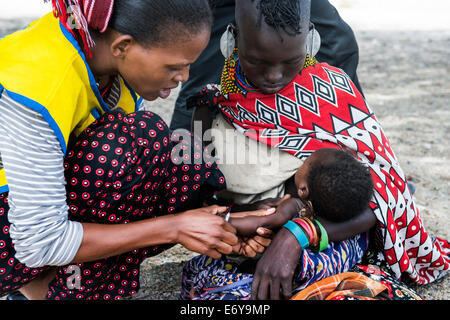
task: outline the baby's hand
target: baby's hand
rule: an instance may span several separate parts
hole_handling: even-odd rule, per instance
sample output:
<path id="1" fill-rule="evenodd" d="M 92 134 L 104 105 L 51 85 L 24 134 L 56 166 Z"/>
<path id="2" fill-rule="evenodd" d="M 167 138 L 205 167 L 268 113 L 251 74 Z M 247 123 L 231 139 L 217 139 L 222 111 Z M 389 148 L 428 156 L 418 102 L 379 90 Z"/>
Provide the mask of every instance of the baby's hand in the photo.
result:
<path id="1" fill-rule="evenodd" d="M 289 220 L 296 216 L 298 212 L 303 206 L 301 200 L 296 198 L 289 198 L 278 205 L 276 212 L 272 215 L 266 217 L 266 223 L 264 227 L 271 229 L 279 228 L 285 224 Z"/>

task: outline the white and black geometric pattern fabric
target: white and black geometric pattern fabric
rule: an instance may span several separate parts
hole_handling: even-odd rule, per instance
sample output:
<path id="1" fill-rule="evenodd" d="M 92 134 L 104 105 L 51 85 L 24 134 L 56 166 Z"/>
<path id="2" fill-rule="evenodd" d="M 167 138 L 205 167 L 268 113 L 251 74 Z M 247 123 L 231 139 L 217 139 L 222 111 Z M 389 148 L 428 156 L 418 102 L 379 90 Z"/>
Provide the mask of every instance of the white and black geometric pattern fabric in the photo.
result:
<path id="1" fill-rule="evenodd" d="M 276 111 L 257 99 L 256 98 L 256 103 L 255 107 L 256 113 L 259 119 L 262 121 L 266 123 L 279 125 L 280 121 L 278 115 Z"/>
<path id="2" fill-rule="evenodd" d="M 297 84 L 294 84 L 295 93 L 297 104 L 301 107 L 319 116 L 320 116 L 319 106 L 316 95 L 311 91 Z"/>
<path id="3" fill-rule="evenodd" d="M 326 69 L 328 68 L 323 68 L 327 73 L 332 85 L 336 88 L 338 88 L 354 96 L 355 94 L 350 84 L 350 80 L 348 76 L 344 73 L 339 73 L 332 70 Z"/>
<path id="4" fill-rule="evenodd" d="M 300 125 L 302 124 L 301 118 L 300 116 L 300 112 L 296 102 L 291 100 L 290 99 L 285 97 L 280 94 L 276 94 L 276 107 L 279 114 L 284 116 Z"/>

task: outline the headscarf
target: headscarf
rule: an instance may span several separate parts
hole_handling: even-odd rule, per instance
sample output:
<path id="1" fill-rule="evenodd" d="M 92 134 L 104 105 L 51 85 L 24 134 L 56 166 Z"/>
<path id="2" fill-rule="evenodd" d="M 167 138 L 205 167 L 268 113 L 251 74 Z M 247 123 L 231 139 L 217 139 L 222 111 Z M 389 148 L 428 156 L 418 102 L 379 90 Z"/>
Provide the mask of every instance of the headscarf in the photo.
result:
<path id="1" fill-rule="evenodd" d="M 92 57 L 91 49 L 96 45 L 89 32 L 89 28 L 97 30 L 101 33 L 105 32 L 113 11 L 114 0 L 51 0 L 54 14 L 67 29 L 76 37 L 76 31 L 81 38 L 84 46 L 87 57 Z"/>

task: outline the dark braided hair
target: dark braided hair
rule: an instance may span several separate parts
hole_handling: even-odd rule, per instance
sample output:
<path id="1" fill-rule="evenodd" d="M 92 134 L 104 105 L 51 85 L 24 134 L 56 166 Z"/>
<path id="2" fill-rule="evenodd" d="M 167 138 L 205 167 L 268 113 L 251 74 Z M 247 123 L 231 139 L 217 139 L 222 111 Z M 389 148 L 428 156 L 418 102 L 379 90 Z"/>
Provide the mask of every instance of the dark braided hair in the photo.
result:
<path id="1" fill-rule="evenodd" d="M 309 200 L 311 201 L 315 214 L 328 220 L 334 222 L 339 222 L 348 220 L 360 214 L 363 210 L 367 208 L 373 194 L 373 184 L 372 177 L 367 167 L 358 161 L 349 154 L 343 151 L 337 150 L 331 150 L 333 153 L 332 160 L 325 163 L 313 165 L 308 175 L 307 180 L 309 191 Z"/>
<path id="2" fill-rule="evenodd" d="M 207 0 L 132 0 L 114 0 L 114 10 L 110 20 L 109 27 L 121 33 L 130 35 L 138 42 L 142 44 L 153 45 L 164 45 L 170 43 L 174 37 L 184 37 L 188 40 L 192 34 L 197 35 L 204 27 L 211 28 L 213 19 L 211 9 Z"/>
<path id="3" fill-rule="evenodd" d="M 295 36 L 302 33 L 302 22 L 306 20 L 309 22 L 310 10 L 310 0 L 259 0 L 257 7 L 260 13 L 260 19 L 264 18 L 265 23 L 276 30 L 282 30 L 287 34 L 291 36 Z"/>

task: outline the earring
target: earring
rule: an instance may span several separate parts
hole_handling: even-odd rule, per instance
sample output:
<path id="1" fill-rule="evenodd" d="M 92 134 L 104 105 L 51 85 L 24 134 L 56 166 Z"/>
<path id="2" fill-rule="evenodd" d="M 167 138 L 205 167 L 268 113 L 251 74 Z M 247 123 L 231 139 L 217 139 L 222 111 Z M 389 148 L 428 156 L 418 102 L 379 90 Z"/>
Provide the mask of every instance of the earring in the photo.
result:
<path id="1" fill-rule="evenodd" d="M 314 24 L 311 23 L 309 32 L 306 39 L 306 51 L 312 59 L 315 55 L 316 55 L 320 48 L 321 44 L 321 38 L 319 32 L 315 29 Z"/>
<path id="2" fill-rule="evenodd" d="M 301 201 L 303 202 L 305 206 L 299 211 L 298 212 L 299 217 L 312 217 L 314 216 L 314 212 L 312 202 L 309 200 L 305 201 Z"/>
<path id="3" fill-rule="evenodd" d="M 224 57 L 228 59 L 232 54 L 235 48 L 235 38 L 232 24 L 229 24 L 226 30 L 221 37 L 220 42 L 220 49 Z"/>

